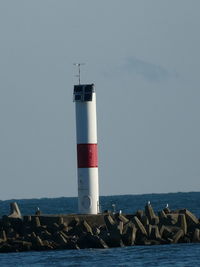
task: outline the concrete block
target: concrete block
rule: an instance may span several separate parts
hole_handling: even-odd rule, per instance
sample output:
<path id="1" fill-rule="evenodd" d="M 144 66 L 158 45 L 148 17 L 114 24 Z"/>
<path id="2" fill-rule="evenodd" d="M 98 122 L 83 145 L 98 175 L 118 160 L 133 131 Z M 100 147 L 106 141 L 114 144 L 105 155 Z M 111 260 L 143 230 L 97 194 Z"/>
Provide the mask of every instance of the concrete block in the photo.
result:
<path id="1" fill-rule="evenodd" d="M 108 248 L 108 247 L 105 241 L 103 240 L 99 237 L 91 234 L 92 233 L 88 233 L 84 235 L 78 240 L 78 244 L 80 248 Z"/>
<path id="2" fill-rule="evenodd" d="M 161 241 L 159 240 L 150 240 L 150 245 L 160 245 L 161 243 Z"/>
<path id="3" fill-rule="evenodd" d="M 114 224 L 115 225 L 116 225 L 115 221 L 113 219 L 110 215 L 105 215 L 107 216 L 104 216 L 105 223 L 108 230 L 112 229 Z"/>
<path id="4" fill-rule="evenodd" d="M 44 246 L 44 245 L 40 237 L 38 236 L 36 236 L 36 238 L 34 240 L 35 245 L 40 248 Z"/>
<path id="5" fill-rule="evenodd" d="M 51 240 L 52 238 L 52 234 L 46 230 L 44 231 L 39 235 L 43 238 L 41 239 L 47 240 Z"/>
<path id="6" fill-rule="evenodd" d="M 183 230 L 185 236 L 187 233 L 187 225 L 186 218 L 185 214 L 179 214 L 178 221 L 178 223 L 181 229 Z"/>
<path id="7" fill-rule="evenodd" d="M 169 222 L 170 225 L 173 225 L 177 224 L 178 220 L 179 214 L 177 214 L 169 213 L 171 214 L 167 214 L 167 218 Z"/>
<path id="8" fill-rule="evenodd" d="M 198 243 L 197 242 L 199 243 L 200 241 L 200 229 L 198 228 L 196 228 L 193 235 L 192 242 Z"/>
<path id="9" fill-rule="evenodd" d="M 147 233 L 145 228 L 139 219 L 135 216 L 134 215 L 133 222 L 138 230 L 144 235 L 147 236 Z"/>
<path id="10" fill-rule="evenodd" d="M 144 211 L 142 210 L 137 210 L 136 214 L 136 218 L 137 216 L 140 220 L 144 215 Z"/>
<path id="11" fill-rule="evenodd" d="M 22 219 L 22 216 L 19 208 L 17 203 L 16 202 L 12 202 L 11 204 L 10 202 L 10 215 L 7 217 L 12 218 L 18 218 Z"/>
<path id="12" fill-rule="evenodd" d="M 97 226 L 93 226 L 92 229 L 93 234 L 98 236 L 100 234 L 100 230 Z"/>
<path id="13" fill-rule="evenodd" d="M 59 245 L 64 246 L 67 244 L 67 239 L 60 233 L 56 233 L 54 236 L 54 241 L 58 243 Z"/>
<path id="14" fill-rule="evenodd" d="M 158 225 L 159 223 L 159 217 L 157 216 L 153 217 L 151 220 L 151 224 L 154 225 Z"/>
<path id="15" fill-rule="evenodd" d="M 131 224 L 133 225 L 129 225 L 126 231 L 127 232 L 123 234 L 122 237 L 123 242 L 126 246 L 130 246 L 134 245 L 134 241 L 135 243 L 137 229 L 135 225 Z"/>
<path id="16" fill-rule="evenodd" d="M 142 224 L 146 227 L 149 225 L 149 220 L 147 216 L 145 215 L 143 215 L 140 220 Z"/>
<path id="17" fill-rule="evenodd" d="M 150 235 L 150 239 L 155 240 L 160 240 L 161 238 L 161 236 L 157 225 L 153 225 L 155 226 L 152 226 Z"/>
<path id="18" fill-rule="evenodd" d="M 62 231 L 68 231 L 68 227 L 67 223 L 62 223 L 59 225 L 59 229 Z"/>
<path id="19" fill-rule="evenodd" d="M 173 243 L 176 243 L 174 244 L 179 243 L 180 239 L 184 236 L 184 233 L 182 229 L 180 229 L 173 237 Z"/>
<path id="20" fill-rule="evenodd" d="M 150 224 L 148 224 L 145 228 L 147 232 L 147 236 L 150 237 L 152 228 L 152 225 Z"/>
<path id="21" fill-rule="evenodd" d="M 166 213 L 164 214 L 167 214 L 171 213 L 171 210 L 167 207 L 162 210 Z"/>
<path id="22" fill-rule="evenodd" d="M 58 219 L 58 225 L 64 224 L 64 220 L 62 216 L 59 216 Z"/>
<path id="23" fill-rule="evenodd" d="M 192 213 L 188 210 L 186 209 L 182 209 L 184 210 L 180 210 L 181 215 L 182 214 L 185 214 L 187 223 L 189 227 L 191 226 L 198 225 L 199 223 L 199 221 L 197 217 Z"/>
<path id="24" fill-rule="evenodd" d="M 93 235 L 92 228 L 87 222 L 85 219 L 81 224 L 82 225 L 82 229 L 84 232 L 91 233 L 91 235 Z"/>
<path id="25" fill-rule="evenodd" d="M 172 238 L 173 234 L 173 231 L 168 227 L 164 225 L 162 225 L 160 230 L 160 234 L 161 238 L 163 238 L 167 240 L 168 238 Z"/>
<path id="26" fill-rule="evenodd" d="M 152 221 L 156 216 L 154 212 L 153 207 L 152 208 L 151 204 L 148 203 L 145 207 L 145 213 L 149 220 L 149 221 L 151 225 L 153 221 Z"/>
<path id="27" fill-rule="evenodd" d="M 35 227 L 41 227 L 41 225 L 40 220 L 38 216 L 34 216 L 36 217 L 32 217 L 34 218 L 33 221 L 32 221 Z"/>
<path id="28" fill-rule="evenodd" d="M 122 224 L 125 224 L 129 222 L 129 221 L 124 215 L 120 214 L 119 213 L 118 219 L 124 223 Z"/>
<path id="29" fill-rule="evenodd" d="M 1 230 L 0 233 L 0 239 L 3 241 L 1 242 L 6 242 L 7 240 L 7 236 L 5 230 Z"/>
<path id="30" fill-rule="evenodd" d="M 165 218 L 166 220 L 167 216 L 165 212 L 164 211 L 164 210 L 160 211 L 158 213 L 159 218 Z"/>
<path id="31" fill-rule="evenodd" d="M 123 231 L 123 225 L 124 225 L 123 221 L 120 221 L 117 227 L 117 230 L 118 228 L 121 235 L 122 235 Z"/>

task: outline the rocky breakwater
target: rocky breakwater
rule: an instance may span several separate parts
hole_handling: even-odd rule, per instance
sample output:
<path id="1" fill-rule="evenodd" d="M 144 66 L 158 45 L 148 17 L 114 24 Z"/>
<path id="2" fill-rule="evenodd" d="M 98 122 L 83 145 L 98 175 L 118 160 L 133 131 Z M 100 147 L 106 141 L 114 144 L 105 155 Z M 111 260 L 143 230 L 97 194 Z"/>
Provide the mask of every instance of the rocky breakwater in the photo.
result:
<path id="1" fill-rule="evenodd" d="M 134 214 L 125 214 L 108 212 L 96 215 L 41 215 L 39 211 L 34 216 L 21 216 L 17 203 L 11 203 L 11 214 L 7 216 L 3 216 L 0 220 L 0 252 L 15 252 L 35 250 L 74 249 L 95 248 L 101 248 L 118 247 L 140 245 L 149 245 L 172 244 L 181 243 L 200 242 L 200 221 L 196 216 L 186 209 L 172 210 L 166 208 L 156 214 L 153 209 L 150 203 L 146 205 L 144 210 L 139 210 Z"/>

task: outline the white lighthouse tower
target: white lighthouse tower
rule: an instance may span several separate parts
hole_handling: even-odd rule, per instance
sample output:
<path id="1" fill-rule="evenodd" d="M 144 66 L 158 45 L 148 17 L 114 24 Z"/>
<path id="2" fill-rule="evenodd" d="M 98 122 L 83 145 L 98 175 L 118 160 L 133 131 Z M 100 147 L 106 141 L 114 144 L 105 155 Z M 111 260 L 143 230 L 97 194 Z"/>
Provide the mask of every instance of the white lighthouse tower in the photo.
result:
<path id="1" fill-rule="evenodd" d="M 99 211 L 99 194 L 98 171 L 98 162 L 97 139 L 97 132 L 96 109 L 96 96 L 94 84 L 80 84 L 74 86 L 74 99 L 76 111 L 76 126 L 77 148 L 77 156 L 78 178 L 78 201 L 79 213 L 86 214 L 97 214 Z"/>

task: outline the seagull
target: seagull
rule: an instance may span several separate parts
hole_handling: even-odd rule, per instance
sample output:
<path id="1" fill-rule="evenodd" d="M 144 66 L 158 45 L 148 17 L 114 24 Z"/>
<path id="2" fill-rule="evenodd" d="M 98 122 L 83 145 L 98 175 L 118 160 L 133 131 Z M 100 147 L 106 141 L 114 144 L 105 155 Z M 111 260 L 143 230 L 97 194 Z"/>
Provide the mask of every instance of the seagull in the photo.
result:
<path id="1" fill-rule="evenodd" d="M 169 206 L 167 202 L 166 207 L 167 209 Z"/>
<path id="2" fill-rule="evenodd" d="M 151 204 L 149 200 L 148 203 L 149 206 Z"/>

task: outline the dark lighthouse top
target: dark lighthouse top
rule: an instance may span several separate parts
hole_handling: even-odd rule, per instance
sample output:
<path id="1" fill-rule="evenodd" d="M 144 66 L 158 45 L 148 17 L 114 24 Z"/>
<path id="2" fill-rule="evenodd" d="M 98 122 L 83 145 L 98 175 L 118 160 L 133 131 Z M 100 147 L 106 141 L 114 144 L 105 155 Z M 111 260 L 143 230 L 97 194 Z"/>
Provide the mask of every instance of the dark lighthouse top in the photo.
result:
<path id="1" fill-rule="evenodd" d="M 74 92 L 73 96 L 74 96 L 73 98 L 74 102 L 83 102 L 92 101 L 92 94 L 94 91 L 94 84 L 82 84 L 78 85 L 74 85 Z"/>

